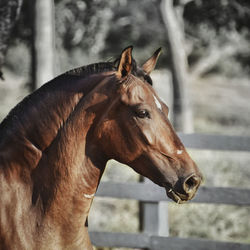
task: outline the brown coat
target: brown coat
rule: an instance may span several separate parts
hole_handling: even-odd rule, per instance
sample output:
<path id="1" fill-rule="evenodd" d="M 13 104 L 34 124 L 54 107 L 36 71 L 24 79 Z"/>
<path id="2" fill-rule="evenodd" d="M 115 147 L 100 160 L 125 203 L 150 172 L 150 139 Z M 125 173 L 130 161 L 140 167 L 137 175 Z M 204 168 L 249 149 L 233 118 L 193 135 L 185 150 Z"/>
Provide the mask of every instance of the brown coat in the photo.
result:
<path id="1" fill-rule="evenodd" d="M 0 250 L 17 249 L 92 249 L 87 230 L 86 221 L 93 198 L 96 191 L 107 161 L 112 158 L 129 165 L 137 172 L 149 178 L 157 184 L 165 188 L 168 196 L 178 203 L 185 202 L 193 197 L 201 181 L 201 175 L 195 164 L 191 159 L 168 121 L 168 108 L 159 98 L 151 86 L 152 81 L 149 75 L 155 65 L 160 52 L 159 49 L 139 70 L 132 57 L 132 48 L 128 47 L 122 53 L 117 66 L 103 63 L 88 66 L 74 70 L 60 76 L 48 83 L 25 99 L 11 111 L 9 115 L 0 125 Z"/>

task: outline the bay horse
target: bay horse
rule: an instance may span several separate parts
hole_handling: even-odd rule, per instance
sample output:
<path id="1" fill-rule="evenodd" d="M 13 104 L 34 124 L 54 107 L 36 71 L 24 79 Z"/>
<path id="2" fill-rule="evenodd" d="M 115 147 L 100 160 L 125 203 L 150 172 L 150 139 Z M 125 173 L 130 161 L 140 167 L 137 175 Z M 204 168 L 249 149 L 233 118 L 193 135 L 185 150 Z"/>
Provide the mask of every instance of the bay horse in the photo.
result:
<path id="1" fill-rule="evenodd" d="M 87 217 L 95 194 L 106 164 L 109 159 L 114 159 L 128 165 L 140 174 L 166 189 L 166 195 L 178 203 L 182 203 L 193 198 L 201 182 L 201 174 L 173 129 L 168 119 L 168 108 L 160 99 L 152 87 L 152 80 L 149 75 L 155 67 L 160 52 L 160 48 L 139 68 L 132 56 L 132 46 L 123 50 L 118 60 L 111 62 L 97 63 L 72 70 L 55 78 L 27 97 L 10 112 L 0 125 L 0 250 L 17 249 L 47 249 L 92 249 L 87 228 Z"/>

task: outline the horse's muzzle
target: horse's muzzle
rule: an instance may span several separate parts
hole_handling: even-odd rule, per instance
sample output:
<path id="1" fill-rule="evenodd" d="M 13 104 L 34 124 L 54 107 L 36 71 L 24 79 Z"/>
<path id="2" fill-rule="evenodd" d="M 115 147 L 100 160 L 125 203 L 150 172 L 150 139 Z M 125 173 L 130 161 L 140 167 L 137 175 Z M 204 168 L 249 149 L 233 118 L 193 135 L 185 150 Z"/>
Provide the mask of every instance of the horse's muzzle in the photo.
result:
<path id="1" fill-rule="evenodd" d="M 166 190 L 167 196 L 177 203 L 180 204 L 192 199 L 196 193 L 196 192 L 200 185 L 203 178 L 195 174 L 192 174 L 187 177 L 179 180 L 173 188 L 169 188 L 169 186 L 165 186 Z"/>

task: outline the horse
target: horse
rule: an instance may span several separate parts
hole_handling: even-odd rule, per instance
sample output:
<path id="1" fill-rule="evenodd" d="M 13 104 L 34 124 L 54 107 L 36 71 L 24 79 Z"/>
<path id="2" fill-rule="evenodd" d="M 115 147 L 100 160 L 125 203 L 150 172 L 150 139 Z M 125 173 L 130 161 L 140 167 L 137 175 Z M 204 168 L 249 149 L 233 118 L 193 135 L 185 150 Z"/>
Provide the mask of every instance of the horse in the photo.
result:
<path id="1" fill-rule="evenodd" d="M 168 118 L 169 109 L 158 96 L 152 86 L 152 81 L 150 74 L 154 69 L 161 51 L 159 48 L 140 68 L 132 56 L 132 45 L 123 50 L 118 59 L 112 62 L 104 62 L 93 64 L 68 71 L 45 84 L 18 104 L 0 124 L 0 250 L 17 249 L 92 249 L 87 226 L 87 217 L 101 178 L 108 160 L 113 159 L 129 166 L 138 173 L 148 178 L 161 187 L 165 188 L 167 196 L 177 203 L 183 203 L 193 198 L 202 180 L 202 176 L 197 166 L 191 158 L 173 128 Z"/>

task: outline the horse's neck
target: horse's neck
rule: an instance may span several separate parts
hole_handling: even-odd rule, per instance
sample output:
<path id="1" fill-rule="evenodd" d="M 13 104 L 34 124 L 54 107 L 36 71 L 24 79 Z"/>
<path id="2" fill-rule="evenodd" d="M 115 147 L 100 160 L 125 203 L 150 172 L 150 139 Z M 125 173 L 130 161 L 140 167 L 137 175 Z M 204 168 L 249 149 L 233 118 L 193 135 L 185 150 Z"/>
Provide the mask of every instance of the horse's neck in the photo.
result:
<path id="1" fill-rule="evenodd" d="M 94 83 L 100 81 L 97 77 L 93 83 L 92 92 L 86 93 L 80 98 L 78 98 L 79 94 L 74 99 L 76 101 L 66 119 L 63 120 L 54 138 L 42 153 L 42 157 L 32 175 L 35 185 L 35 190 L 34 203 L 40 194 L 45 209 L 56 204 L 59 206 L 59 202 L 75 205 L 79 204 L 79 208 L 85 210 L 85 212 L 89 210 L 89 206 L 96 190 L 107 160 L 100 153 L 94 142 L 91 141 L 91 136 L 86 137 L 90 134 L 91 127 L 98 115 L 90 109 L 95 106 L 103 102 L 103 98 L 96 98 L 96 90 L 100 84 Z M 88 148 L 85 147 L 88 142 Z M 74 196 L 74 202 L 71 200 Z"/>
<path id="2" fill-rule="evenodd" d="M 47 112 L 41 108 L 33 110 L 33 117 L 27 130 L 22 128 L 20 136 L 12 135 L 13 143 L 8 145 L 11 141 L 5 140 L 4 145 L 8 147 L 3 150 L 2 164 L 5 164 L 10 158 L 4 156 L 8 155 L 8 149 L 15 158 L 7 165 L 12 165 L 11 172 L 13 168 L 25 169 L 25 164 L 30 166 L 30 174 L 26 171 L 20 170 L 26 173 L 25 180 L 32 189 L 32 203 L 46 216 L 46 220 L 50 227 L 56 226 L 60 226 L 70 232 L 76 232 L 83 224 L 89 211 L 90 206 L 106 163 L 105 157 L 100 153 L 89 135 L 92 125 L 97 117 L 91 108 L 99 104 L 103 107 L 103 102 L 107 99 L 107 95 L 97 94 L 93 89 L 86 95 L 81 96 L 80 91 L 75 94 L 71 94 L 70 98 L 66 99 L 62 96 L 58 98 L 59 104 L 49 103 L 50 107 L 47 107 Z M 95 81 L 93 85 L 98 87 L 96 83 Z M 46 99 L 41 102 L 47 103 Z M 47 129 L 46 126 L 52 126 Z M 26 159 L 30 158 L 27 162 Z M 59 119 L 61 113 L 61 119 Z"/>
<path id="3" fill-rule="evenodd" d="M 33 203 L 38 205 L 42 204 L 43 210 L 45 214 L 45 226 L 44 231 L 48 228 L 60 228 L 60 232 L 56 231 L 52 234 L 63 238 L 66 244 L 86 236 L 86 231 L 85 224 L 93 198 L 106 163 L 104 158 L 98 161 L 94 161 L 91 155 L 88 156 L 84 155 L 86 150 L 86 134 L 94 117 L 85 115 L 83 120 L 73 116 L 70 120 L 60 131 L 50 147 L 44 153 L 41 160 L 33 173 L 34 188 L 33 193 Z M 85 124 L 84 129 L 81 123 Z"/>
<path id="4" fill-rule="evenodd" d="M 40 157 L 40 153 L 46 150 L 57 136 L 58 132 L 63 126 L 83 96 L 85 96 L 94 87 L 96 83 L 89 84 L 85 79 L 72 78 L 68 79 L 66 78 L 70 76 L 65 76 L 65 80 L 58 78 L 47 84 L 27 98 L 18 105 L 11 111 L 9 116 L 4 120 L 0 126 L 0 161 L 2 157 L 7 161 L 12 161 L 15 159 L 17 162 L 24 161 L 24 165 L 29 164 L 31 168 L 36 165 Z"/>
<path id="5" fill-rule="evenodd" d="M 45 208 L 50 207 L 52 202 L 53 203 L 67 202 L 67 204 L 72 204 L 71 200 L 65 201 L 74 197 L 74 199 L 79 198 L 79 203 L 89 203 L 95 192 L 101 175 L 106 162 L 106 160 L 96 154 L 96 150 L 94 146 L 92 151 L 86 156 L 86 137 L 92 123 L 95 118 L 95 114 L 89 114 L 84 110 L 80 111 L 76 110 L 71 115 L 69 119 L 59 131 L 56 137 L 48 148 L 44 151 L 37 167 L 33 172 L 33 176 L 36 190 L 41 196 Z M 80 104 L 76 109 L 80 108 Z M 96 155 L 96 159 L 92 158 Z M 83 207 L 84 210 L 87 207 Z"/>
<path id="6" fill-rule="evenodd" d="M 60 129 L 56 137 L 48 148 L 44 152 L 40 161 L 32 176 L 34 179 L 34 188 L 33 203 L 42 202 L 44 210 L 47 215 L 48 224 L 51 226 L 60 227 L 60 230 L 66 230 L 65 234 L 69 242 L 74 238 L 81 238 L 84 233 L 84 225 L 95 193 L 106 164 L 107 159 L 98 150 L 95 141 L 92 141 L 92 127 L 99 115 L 92 109 L 98 105 L 102 105 L 107 95 L 99 96 L 95 88 L 94 93 L 89 93 L 79 101 L 65 123 Z"/>

